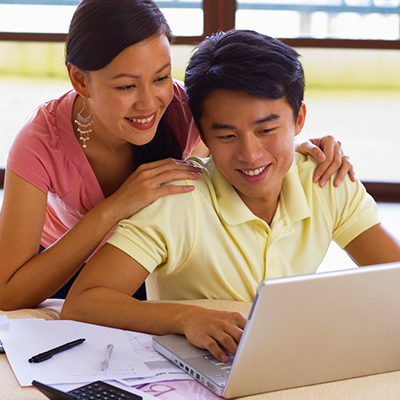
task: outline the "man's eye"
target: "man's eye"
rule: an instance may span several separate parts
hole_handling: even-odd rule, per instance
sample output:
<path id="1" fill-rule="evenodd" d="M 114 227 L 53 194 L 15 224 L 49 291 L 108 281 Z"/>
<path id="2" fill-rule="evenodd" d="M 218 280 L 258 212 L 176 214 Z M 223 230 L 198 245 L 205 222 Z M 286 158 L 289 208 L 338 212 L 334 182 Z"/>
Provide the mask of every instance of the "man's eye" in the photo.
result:
<path id="1" fill-rule="evenodd" d="M 263 129 L 258 132 L 263 135 L 272 133 L 275 129 L 276 128 L 266 128 L 268 129 Z"/>
<path id="2" fill-rule="evenodd" d="M 233 134 L 228 134 L 226 135 L 222 135 L 217 137 L 218 139 L 225 140 L 231 139 L 235 137 L 235 135 Z"/>

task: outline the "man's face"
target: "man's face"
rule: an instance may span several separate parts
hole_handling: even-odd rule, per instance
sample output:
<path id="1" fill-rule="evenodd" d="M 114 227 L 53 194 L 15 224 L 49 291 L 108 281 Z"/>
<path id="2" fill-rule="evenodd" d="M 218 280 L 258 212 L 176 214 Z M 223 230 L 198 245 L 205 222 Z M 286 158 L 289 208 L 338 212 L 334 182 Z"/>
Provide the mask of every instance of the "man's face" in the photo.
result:
<path id="1" fill-rule="evenodd" d="M 206 98 L 201 123 L 206 143 L 213 157 L 216 166 L 224 178 L 231 184 L 248 207 L 254 212 L 254 207 L 275 206 L 278 200 L 282 182 L 292 163 L 294 155 L 294 137 L 301 131 L 305 117 L 305 105 L 301 107 L 298 117 L 294 118 L 292 109 L 285 98 L 277 100 L 255 97 L 243 92 L 219 89 L 214 91 Z"/>

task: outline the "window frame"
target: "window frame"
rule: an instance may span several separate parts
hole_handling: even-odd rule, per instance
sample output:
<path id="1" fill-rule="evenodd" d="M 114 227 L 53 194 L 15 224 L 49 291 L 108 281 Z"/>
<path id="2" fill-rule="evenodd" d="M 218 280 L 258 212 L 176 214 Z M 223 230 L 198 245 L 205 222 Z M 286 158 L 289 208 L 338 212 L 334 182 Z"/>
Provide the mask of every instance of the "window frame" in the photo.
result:
<path id="1" fill-rule="evenodd" d="M 181 45 L 195 45 L 202 41 L 206 36 L 218 31 L 226 31 L 235 27 L 235 16 L 237 8 L 236 0 L 203 0 L 203 14 L 204 30 L 203 35 L 186 37 L 178 36 L 174 38 L 174 44 Z M 400 40 L 371 40 L 337 39 L 291 38 L 285 38 L 280 40 L 292 47 L 322 48 L 387 49 L 400 49 Z M 387 202 L 400 202 L 400 183 L 386 182 L 362 181 L 368 192 L 374 197 L 376 201 Z M 0 41 L 22 41 L 45 42 L 66 42 L 67 34 L 11 32 L 0 32 Z M 5 170 L 0 168 L 0 188 L 4 188 L 4 180 Z"/>
<path id="2" fill-rule="evenodd" d="M 203 17 L 204 31 L 202 36 L 176 36 L 174 39 L 174 44 L 181 45 L 195 45 L 202 41 L 207 36 L 218 31 L 226 31 L 235 27 L 235 16 L 237 8 L 237 4 L 236 0 L 203 0 Z M 298 38 L 280 38 L 283 42 L 293 47 L 330 48 L 340 48 L 377 49 L 400 49 L 400 40 L 353 39 L 309 38 L 300 37 Z M 68 34 L 52 33 L 36 33 L 14 32 L 0 32 L 0 41 L 24 41 L 47 42 L 65 42 Z"/>

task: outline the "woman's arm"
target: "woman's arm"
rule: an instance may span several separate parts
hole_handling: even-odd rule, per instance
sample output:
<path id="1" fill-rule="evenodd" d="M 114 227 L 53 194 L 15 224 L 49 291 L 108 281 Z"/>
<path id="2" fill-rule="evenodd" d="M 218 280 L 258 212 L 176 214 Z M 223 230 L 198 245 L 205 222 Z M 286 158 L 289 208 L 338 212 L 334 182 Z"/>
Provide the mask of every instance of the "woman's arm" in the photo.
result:
<path id="1" fill-rule="evenodd" d="M 0 216 L 0 256 L 2 260 L 0 271 L 0 309 L 8 310 L 35 306 L 52 295 L 70 279 L 100 242 L 112 225 L 112 221 L 101 206 L 92 210 L 80 221 L 62 238 L 47 250 L 38 255 L 41 236 L 45 218 L 47 195 L 8 169 L 6 175 L 3 205 Z"/>
<path id="2" fill-rule="evenodd" d="M 88 263 L 71 289 L 68 295 L 61 314 L 61 318 L 72 319 L 124 329 L 156 334 L 168 334 L 172 333 L 185 334 L 189 341 L 199 347 L 208 349 L 214 356 L 222 361 L 227 361 L 228 359 L 221 346 L 234 355 L 246 321 L 242 314 L 234 312 L 211 311 L 201 307 L 169 303 L 154 303 L 140 301 L 131 297 L 148 275 L 147 271 L 138 263 L 125 253 L 110 244 L 106 244 Z"/>
<path id="3" fill-rule="evenodd" d="M 128 217 L 160 197 L 170 194 L 182 193 L 193 190 L 193 186 L 162 185 L 176 179 L 195 179 L 199 176 L 198 169 L 184 162 L 170 159 L 166 159 L 142 165 L 124 182 L 118 190 L 91 210 L 72 228 L 61 238 L 43 253 L 38 253 L 46 213 L 47 195 L 9 169 L 6 172 L 3 206 L 0 215 L 0 257 L 2 261 L 0 268 L 0 309 L 9 310 L 35 306 L 52 295 L 69 280 L 101 242 L 105 236 L 120 219 Z"/>

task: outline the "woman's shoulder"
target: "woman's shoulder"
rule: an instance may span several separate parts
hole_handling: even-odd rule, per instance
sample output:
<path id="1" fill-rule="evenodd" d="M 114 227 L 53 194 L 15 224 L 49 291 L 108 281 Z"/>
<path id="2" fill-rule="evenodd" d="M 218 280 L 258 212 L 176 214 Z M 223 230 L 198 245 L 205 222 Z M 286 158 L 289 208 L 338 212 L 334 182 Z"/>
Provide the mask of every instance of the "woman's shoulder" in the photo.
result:
<path id="1" fill-rule="evenodd" d="M 70 125 L 73 103 L 76 96 L 76 92 L 72 90 L 57 98 L 50 100 L 38 106 L 31 116 L 27 120 L 22 127 L 18 135 L 18 137 L 22 136 L 24 138 L 35 137 L 44 135 L 48 137 L 59 133 L 60 129 L 61 128 L 68 124 Z"/>
<path id="2" fill-rule="evenodd" d="M 51 121 L 60 126 L 60 123 L 67 121 L 71 121 L 72 110 L 75 99 L 77 94 L 74 90 L 70 90 L 59 97 L 48 101 L 40 105 L 37 109 L 36 118 L 45 118 L 47 122 Z"/>
<path id="3" fill-rule="evenodd" d="M 32 117 L 37 116 L 39 112 L 48 113 L 46 114 L 56 115 L 60 110 L 60 109 L 66 112 L 68 110 L 72 111 L 72 106 L 77 95 L 74 89 L 69 91 L 64 93 L 59 96 L 59 97 L 48 100 L 44 102 L 37 106 L 32 116 Z"/>
<path id="4" fill-rule="evenodd" d="M 189 108 L 183 83 L 181 81 L 173 80 L 173 98 L 166 111 L 166 118 L 169 126 L 177 138 L 183 150 L 183 158 L 187 158 L 199 142 L 200 136 L 197 128 L 194 122 L 191 112 Z"/>
<path id="5" fill-rule="evenodd" d="M 71 158 L 63 153 L 67 147 L 65 141 L 74 136 L 71 120 L 72 107 L 76 94 L 73 90 L 56 99 L 48 101 L 39 106 L 22 127 L 15 138 L 8 153 L 7 164 L 14 172 L 30 182 L 36 182 L 39 175 L 48 177 L 51 170 L 59 166 L 59 171 L 63 170 L 66 160 Z M 41 184 L 40 188 L 44 191 L 48 189 L 48 181 L 46 185 Z M 68 156 L 73 156 L 70 150 Z"/>
<path id="6" fill-rule="evenodd" d="M 178 124 L 183 122 L 187 123 L 192 120 L 192 116 L 188 104 L 186 95 L 184 87 L 182 82 L 173 79 L 173 97 L 166 111 L 166 115 L 170 124 L 173 123 Z"/>
<path id="7" fill-rule="evenodd" d="M 43 143 L 47 146 L 53 147 L 60 144 L 60 138 L 65 131 L 71 131 L 71 119 L 73 103 L 77 93 L 73 91 L 69 91 L 58 98 L 50 100 L 38 106 L 31 116 L 26 121 L 16 136 L 15 142 L 27 142 L 33 145 L 35 143 Z"/>
<path id="8" fill-rule="evenodd" d="M 78 213 L 88 212 L 91 202 L 98 202 L 99 193 L 98 184 L 73 130 L 73 125 L 71 119 L 73 103 L 77 92 L 71 91 L 58 98 L 47 102 L 38 107 L 35 113 L 21 130 L 15 139 L 8 154 L 7 165 L 15 173 L 44 192 L 50 191 L 63 200 L 52 198 L 53 207 L 60 207 L 64 210 L 82 210 Z M 84 207 L 81 202 L 86 202 Z"/>
<path id="9" fill-rule="evenodd" d="M 173 98 L 172 102 L 178 102 L 182 103 L 187 104 L 187 99 L 185 91 L 184 84 L 182 81 L 174 79 L 173 82 Z"/>

